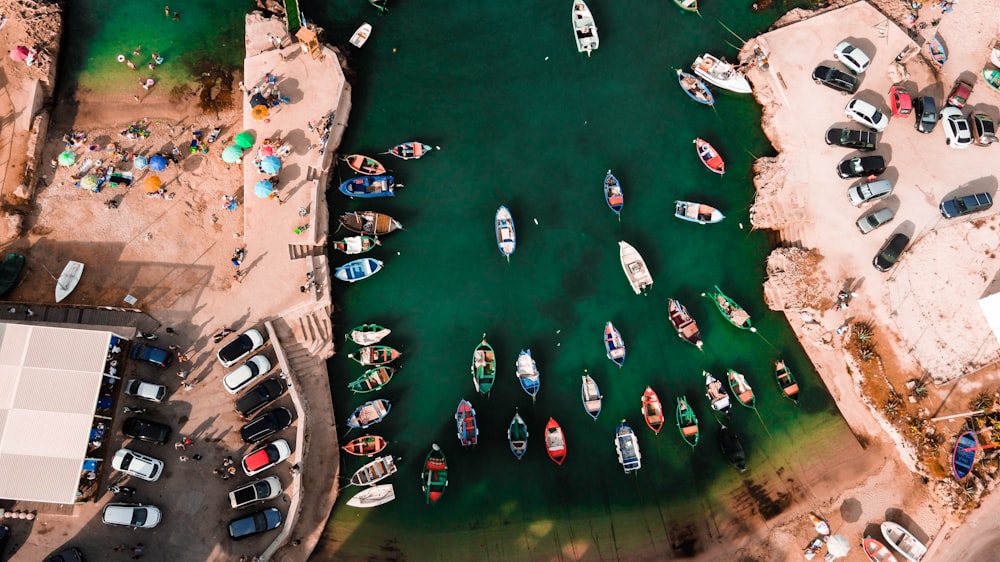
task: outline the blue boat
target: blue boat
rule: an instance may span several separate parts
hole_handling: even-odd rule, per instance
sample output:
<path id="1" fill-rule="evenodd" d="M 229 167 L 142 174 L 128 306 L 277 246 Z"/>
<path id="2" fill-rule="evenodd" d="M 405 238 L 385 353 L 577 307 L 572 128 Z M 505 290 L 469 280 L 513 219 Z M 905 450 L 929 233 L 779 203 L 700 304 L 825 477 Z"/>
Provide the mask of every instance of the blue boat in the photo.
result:
<path id="1" fill-rule="evenodd" d="M 581 398 L 585 409 L 590 416 L 597 420 L 602 408 L 602 401 L 603 397 L 595 381 L 585 370 L 585 374 L 582 378 L 581 393 Z"/>
<path id="2" fill-rule="evenodd" d="M 714 106 L 714 96 L 704 82 L 692 74 L 677 69 L 676 71 L 679 83 L 682 88 L 690 98 L 699 103 L 710 106 Z"/>
<path id="3" fill-rule="evenodd" d="M 619 330 L 609 321 L 606 325 L 604 331 L 604 339 L 607 357 L 622 368 L 626 355 L 626 348 Z"/>
<path id="4" fill-rule="evenodd" d="M 529 435 L 527 425 L 517 410 L 507 431 L 508 440 L 511 451 L 520 461 L 527 450 L 528 439 Z"/>
<path id="5" fill-rule="evenodd" d="M 463 399 L 459 404 L 455 415 L 458 437 L 462 446 L 467 447 L 477 445 L 479 431 L 476 420 L 476 414 L 474 409 L 469 401 Z"/>
<path id="6" fill-rule="evenodd" d="M 352 178 L 345 181 L 340 184 L 339 189 L 342 193 L 350 197 L 367 198 L 386 197 L 390 197 L 394 195 L 395 184 L 393 176 L 385 175 L 378 175 L 376 176 L 364 176 Z"/>
<path id="7" fill-rule="evenodd" d="M 336 268 L 334 276 L 338 279 L 351 283 L 370 277 L 382 269 L 383 265 L 381 261 L 370 258 L 362 258 L 347 263 L 342 266 Z"/>
<path id="8" fill-rule="evenodd" d="M 534 400 L 539 390 L 540 384 L 540 375 L 536 363 L 532 358 L 530 349 L 526 350 L 521 350 L 516 363 L 516 373 L 522 389 Z"/>
<path id="9" fill-rule="evenodd" d="M 957 481 L 961 481 L 969 475 L 974 465 L 978 446 L 976 441 L 974 432 L 968 431 L 959 436 L 953 453 L 952 466 L 954 475 Z"/>
<path id="10" fill-rule="evenodd" d="M 357 408 L 347 420 L 347 427 L 363 429 L 375 424 L 381 422 L 391 409 L 391 403 L 385 399 L 380 399 L 367 402 Z"/>
<path id="11" fill-rule="evenodd" d="M 604 191 L 606 202 L 613 212 L 620 217 L 620 213 L 623 207 L 623 192 L 619 181 L 612 173 L 609 168 L 604 183 Z"/>
<path id="12" fill-rule="evenodd" d="M 637 438 L 633 430 L 627 422 L 623 419 L 616 429 L 615 444 L 618 459 L 626 474 L 637 471 L 641 468 L 641 455 Z"/>
<path id="13" fill-rule="evenodd" d="M 497 243 L 500 253 L 509 259 L 510 255 L 515 252 L 516 244 L 516 235 L 512 216 L 507 207 L 501 205 L 498 209 L 495 216 L 495 227 Z"/>

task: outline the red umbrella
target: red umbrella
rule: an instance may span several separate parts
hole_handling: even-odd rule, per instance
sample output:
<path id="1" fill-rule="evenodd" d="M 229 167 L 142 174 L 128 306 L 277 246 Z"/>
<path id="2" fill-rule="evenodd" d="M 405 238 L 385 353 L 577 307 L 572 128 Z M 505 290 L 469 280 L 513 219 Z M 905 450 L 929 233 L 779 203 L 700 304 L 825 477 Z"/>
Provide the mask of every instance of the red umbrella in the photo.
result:
<path id="1" fill-rule="evenodd" d="M 271 156 L 274 154 L 274 150 L 271 145 L 267 145 L 260 148 L 259 155 L 262 157 Z"/>
<path id="2" fill-rule="evenodd" d="M 19 62 L 23 61 L 27 58 L 30 53 L 30 49 L 25 46 L 18 46 L 10 50 L 10 57 L 14 60 Z"/>

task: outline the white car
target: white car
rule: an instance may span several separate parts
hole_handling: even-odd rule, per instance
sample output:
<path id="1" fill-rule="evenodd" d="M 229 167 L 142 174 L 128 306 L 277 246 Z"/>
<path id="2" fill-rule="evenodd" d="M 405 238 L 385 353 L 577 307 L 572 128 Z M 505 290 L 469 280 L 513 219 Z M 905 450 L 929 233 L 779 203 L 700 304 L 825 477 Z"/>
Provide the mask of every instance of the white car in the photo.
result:
<path id="1" fill-rule="evenodd" d="M 287 459 L 291 456 L 292 450 L 286 439 L 277 439 L 258 448 L 245 455 L 242 461 L 243 470 L 247 476 L 252 476 L 270 468 L 275 465 Z"/>
<path id="2" fill-rule="evenodd" d="M 117 451 L 112 461 L 112 465 L 114 469 L 139 478 L 149 481 L 156 481 L 162 473 L 164 465 L 162 461 L 136 452 L 126 448 L 123 448 Z"/>
<path id="3" fill-rule="evenodd" d="M 256 329 L 249 329 L 219 350 L 217 356 L 221 364 L 227 368 L 237 363 L 237 362 L 263 346 L 266 340 L 262 334 Z"/>
<path id="4" fill-rule="evenodd" d="M 103 512 L 103 523 L 110 525 L 114 525 L 125 526 L 133 528 L 152 528 L 157 526 L 160 522 L 162 518 L 162 513 L 156 506 L 139 504 L 113 503 L 109 503 L 105 508 Z"/>
<path id="5" fill-rule="evenodd" d="M 854 121 L 864 125 L 878 132 L 884 131 L 889 122 L 889 118 L 879 110 L 872 105 L 860 99 L 854 98 L 846 105 L 845 112 L 847 117 Z"/>
<path id="6" fill-rule="evenodd" d="M 256 355 L 238 368 L 224 377 L 224 385 L 227 391 L 231 394 L 235 394 L 246 388 L 251 383 L 261 376 L 270 371 L 271 365 L 267 358 L 262 355 Z"/>
<path id="7" fill-rule="evenodd" d="M 257 480 L 234 490 L 229 493 L 230 504 L 235 509 L 243 508 L 252 505 L 277 497 L 282 491 L 281 482 L 277 476 L 272 476 Z"/>
<path id="8" fill-rule="evenodd" d="M 966 148 L 972 145 L 973 141 L 971 130 L 969 122 L 963 115 L 960 109 L 952 106 L 946 106 L 940 113 L 944 125 L 944 129 L 946 137 L 946 142 L 952 149 L 961 149 Z"/>
<path id="9" fill-rule="evenodd" d="M 159 385 L 136 379 L 129 379 L 124 388 L 125 394 L 130 396 L 154 402 L 160 402 L 164 399 L 166 392 L 166 387 L 163 385 Z"/>
<path id="10" fill-rule="evenodd" d="M 833 57 L 839 61 L 851 71 L 855 74 L 862 74 L 869 66 L 871 61 L 869 57 L 862 51 L 847 41 L 843 41 L 836 46 L 833 52 Z"/>

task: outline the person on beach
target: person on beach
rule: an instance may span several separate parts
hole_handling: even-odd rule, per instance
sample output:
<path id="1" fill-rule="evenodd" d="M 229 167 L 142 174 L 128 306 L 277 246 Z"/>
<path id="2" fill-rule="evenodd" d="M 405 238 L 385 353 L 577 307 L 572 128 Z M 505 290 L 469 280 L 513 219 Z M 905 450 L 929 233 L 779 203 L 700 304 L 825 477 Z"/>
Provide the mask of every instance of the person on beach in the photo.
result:
<path id="1" fill-rule="evenodd" d="M 137 69 L 136 65 L 130 60 L 127 60 L 126 63 L 128 67 L 134 71 L 138 70 Z"/>

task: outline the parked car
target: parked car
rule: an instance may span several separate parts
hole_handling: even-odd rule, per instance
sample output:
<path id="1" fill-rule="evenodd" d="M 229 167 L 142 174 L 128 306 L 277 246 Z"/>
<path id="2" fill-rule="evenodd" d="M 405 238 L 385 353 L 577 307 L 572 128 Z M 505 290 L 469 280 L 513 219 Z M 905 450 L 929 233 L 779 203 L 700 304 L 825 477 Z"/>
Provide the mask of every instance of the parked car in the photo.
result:
<path id="1" fill-rule="evenodd" d="M 902 233 L 897 233 L 889 238 L 876 255 L 873 261 L 873 266 L 880 271 L 885 272 L 892 268 L 898 261 L 902 253 L 909 243 L 909 237 Z"/>
<path id="2" fill-rule="evenodd" d="M 124 387 L 124 392 L 126 395 L 154 402 L 161 402 L 164 398 L 166 394 L 166 386 L 160 385 L 137 379 L 128 379 Z"/>
<path id="3" fill-rule="evenodd" d="M 256 379 L 270 371 L 271 365 L 268 359 L 262 355 L 257 355 L 252 357 L 242 365 L 224 377 L 223 381 L 226 389 L 230 394 L 234 394 L 238 393 L 245 388 Z"/>
<path id="4" fill-rule="evenodd" d="M 77 547 L 68 547 L 47 557 L 44 562 L 84 562 L 83 554 Z"/>
<path id="5" fill-rule="evenodd" d="M 282 489 L 280 479 L 276 476 L 272 476 L 265 478 L 256 480 L 248 484 L 234 490 L 229 493 L 229 499 L 232 508 L 237 509 L 246 507 L 275 498 L 281 493 Z"/>
<path id="6" fill-rule="evenodd" d="M 889 118 L 871 104 L 857 98 L 853 98 L 847 105 L 845 109 L 845 113 L 847 117 L 872 129 L 878 132 L 882 131 L 888 126 Z"/>
<path id="7" fill-rule="evenodd" d="M 172 431 L 171 427 L 165 424 L 137 417 L 130 417 L 122 424 L 122 431 L 125 436 L 147 442 L 159 444 L 164 444 L 168 441 Z"/>
<path id="8" fill-rule="evenodd" d="M 825 85 L 840 92 L 853 94 L 857 91 L 859 84 L 856 77 L 838 70 L 823 65 L 819 65 L 813 70 L 812 75 L 813 80 L 818 84 Z"/>
<path id="9" fill-rule="evenodd" d="M 932 132 L 935 127 L 938 120 L 938 116 L 935 98 L 931 96 L 918 97 L 914 102 L 915 118 L 915 127 L 917 131 L 925 134 Z"/>
<path id="10" fill-rule="evenodd" d="M 969 195 L 959 196 L 949 199 L 943 200 L 939 207 L 941 214 L 946 218 L 954 218 L 989 209 L 993 204 L 992 196 L 987 192 Z"/>
<path id="11" fill-rule="evenodd" d="M 972 130 L 974 143 L 980 146 L 987 146 L 998 141 L 996 134 L 996 130 L 995 123 L 989 115 L 979 113 L 971 115 L 970 119 L 972 126 Z"/>
<path id="12" fill-rule="evenodd" d="M 259 447 L 248 453 L 242 460 L 243 470 L 247 476 L 252 476 L 261 472 L 285 460 L 291 456 L 292 451 L 288 443 L 285 439 L 278 439 Z"/>
<path id="13" fill-rule="evenodd" d="M 891 194 L 893 187 L 890 180 L 883 179 L 870 182 L 865 181 L 848 189 L 848 197 L 852 205 L 857 206 L 886 197 Z"/>
<path id="14" fill-rule="evenodd" d="M 151 505 L 120 503 L 110 503 L 103 509 L 103 523 L 110 525 L 116 525 L 125 526 L 133 528 L 152 528 L 157 526 L 160 522 L 162 518 L 162 512 L 155 506 Z"/>
<path id="15" fill-rule="evenodd" d="M 900 86 L 892 86 L 889 93 L 890 103 L 890 107 L 894 117 L 904 117 L 910 114 L 913 109 L 911 96 L 906 89 Z"/>
<path id="16" fill-rule="evenodd" d="M 261 441 L 283 430 L 289 426 L 293 419 L 291 412 L 286 408 L 281 407 L 269 410 L 261 414 L 243 426 L 240 431 L 241 437 L 246 444 L 253 444 Z"/>
<path id="17" fill-rule="evenodd" d="M 883 157 L 879 155 L 873 155 L 869 156 L 857 157 L 844 160 L 840 162 L 837 168 L 838 174 L 841 178 L 849 178 L 875 176 L 882 174 L 886 168 L 886 163 Z"/>
<path id="18" fill-rule="evenodd" d="M 270 377 L 253 387 L 235 402 L 235 409 L 242 419 L 248 418 L 268 404 L 272 402 L 282 395 L 287 389 L 286 385 L 280 377 Z"/>
<path id="19" fill-rule="evenodd" d="M 852 72 L 855 74 L 862 74 L 869 66 L 871 61 L 869 57 L 862 51 L 847 41 L 843 41 L 836 46 L 833 52 L 833 57 L 839 61 Z"/>
<path id="20" fill-rule="evenodd" d="M 944 122 L 944 127 L 946 138 L 946 142 L 952 149 L 961 149 L 969 147 L 973 142 L 971 130 L 968 120 L 962 114 L 961 110 L 955 107 L 950 106 L 945 108 L 941 111 L 941 116 Z"/>
<path id="21" fill-rule="evenodd" d="M 857 222 L 857 226 L 862 234 L 867 234 L 887 223 L 893 220 L 894 214 L 891 209 L 885 207 L 862 216 Z"/>
<path id="22" fill-rule="evenodd" d="M 0 558 L 4 558 L 4 552 L 10 540 L 11 534 L 11 528 L 7 525 L 0 525 Z"/>
<path id="23" fill-rule="evenodd" d="M 140 361 L 162 368 L 168 367 L 172 360 L 172 354 L 168 351 L 158 347 L 142 343 L 134 343 L 131 348 L 130 355 L 130 359 Z"/>
<path id="24" fill-rule="evenodd" d="M 973 90 L 973 86 L 967 82 L 960 80 L 956 82 L 954 87 L 947 99 L 947 104 L 955 107 L 959 109 L 963 108 L 967 102 Z"/>
<path id="25" fill-rule="evenodd" d="M 224 367 L 230 367 L 254 351 L 262 347 L 266 341 L 262 334 L 256 329 L 249 329 L 218 351 L 217 356 L 219 360 Z"/>
<path id="26" fill-rule="evenodd" d="M 872 151 L 876 149 L 877 141 L 877 133 L 870 131 L 866 131 L 843 128 L 832 128 L 827 131 L 825 138 L 827 144 L 840 146 L 854 149 L 862 151 Z"/>
<path id="27" fill-rule="evenodd" d="M 162 473 L 163 463 L 161 460 L 150 457 L 126 448 L 123 448 L 118 450 L 112 460 L 112 465 L 114 469 L 147 481 L 156 481 Z"/>
<path id="28" fill-rule="evenodd" d="M 253 514 L 232 520 L 228 525 L 228 529 L 230 537 L 237 540 L 249 537 L 253 535 L 276 529 L 282 524 L 282 516 L 279 510 L 275 508 L 269 508 Z"/>

